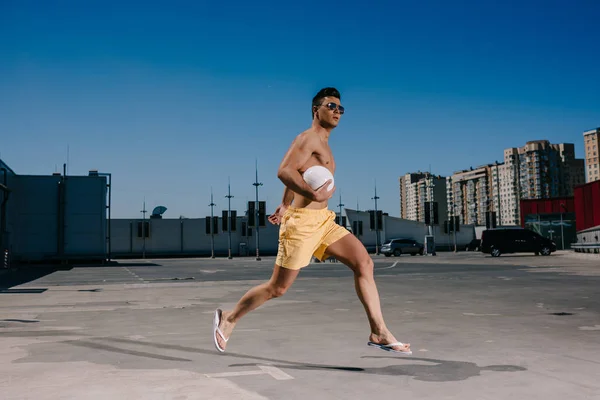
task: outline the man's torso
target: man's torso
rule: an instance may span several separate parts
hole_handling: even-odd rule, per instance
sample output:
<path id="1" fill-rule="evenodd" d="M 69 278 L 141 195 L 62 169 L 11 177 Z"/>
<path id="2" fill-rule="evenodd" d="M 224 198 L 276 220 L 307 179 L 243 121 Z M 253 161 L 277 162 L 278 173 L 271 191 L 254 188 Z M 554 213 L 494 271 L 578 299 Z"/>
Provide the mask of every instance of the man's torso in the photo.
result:
<path id="1" fill-rule="evenodd" d="M 315 135 L 312 154 L 308 161 L 299 169 L 299 173 L 302 174 L 309 168 L 316 165 L 322 166 L 330 170 L 330 172 L 335 176 L 335 161 L 329 144 L 318 137 L 315 132 L 310 129 L 300 135 Z M 319 203 L 312 201 L 297 193 L 294 193 L 293 207 L 298 208 L 302 208 L 319 209 L 327 207 L 327 201 Z"/>

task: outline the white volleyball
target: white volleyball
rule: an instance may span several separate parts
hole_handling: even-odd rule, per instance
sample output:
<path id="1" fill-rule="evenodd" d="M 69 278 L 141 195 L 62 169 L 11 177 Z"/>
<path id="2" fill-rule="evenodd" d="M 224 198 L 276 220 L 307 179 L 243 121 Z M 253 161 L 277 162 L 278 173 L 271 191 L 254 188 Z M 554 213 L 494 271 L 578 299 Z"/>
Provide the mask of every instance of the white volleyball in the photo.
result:
<path id="1" fill-rule="evenodd" d="M 334 179 L 332 174 L 329 169 L 322 166 L 317 165 L 309 168 L 304 172 L 303 177 L 304 181 L 314 190 L 319 189 L 327 180 L 331 179 L 332 181 L 326 190 L 330 191 L 334 186 Z"/>

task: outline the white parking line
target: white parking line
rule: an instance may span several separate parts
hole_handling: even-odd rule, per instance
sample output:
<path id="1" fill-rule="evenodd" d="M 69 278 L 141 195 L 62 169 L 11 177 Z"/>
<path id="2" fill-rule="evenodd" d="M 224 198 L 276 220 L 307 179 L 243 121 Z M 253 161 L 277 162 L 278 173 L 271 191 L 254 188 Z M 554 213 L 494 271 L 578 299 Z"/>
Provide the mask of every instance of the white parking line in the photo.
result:
<path id="1" fill-rule="evenodd" d="M 265 374 L 267 373 L 261 370 L 254 370 L 252 371 L 247 371 L 229 372 L 221 373 L 209 374 L 205 374 L 206 377 L 215 378 L 222 378 L 240 376 L 261 375 Z"/>
<path id="2" fill-rule="evenodd" d="M 126 267 L 121 267 L 123 268 L 130 274 L 134 277 L 138 279 L 140 281 L 144 283 L 146 283 L 144 279 L 143 279 L 133 272 Z"/>
<path id="3" fill-rule="evenodd" d="M 398 261 L 394 262 L 391 266 L 380 268 L 376 268 L 376 270 L 385 270 L 393 268 L 398 264 Z"/>
<path id="4" fill-rule="evenodd" d="M 261 370 L 240 371 L 234 372 L 229 372 L 210 374 L 205 374 L 206 377 L 215 378 L 222 378 L 240 376 L 263 375 L 268 375 L 272 376 L 275 380 L 289 380 L 294 378 L 280 369 L 273 366 L 269 366 L 257 365 Z"/>

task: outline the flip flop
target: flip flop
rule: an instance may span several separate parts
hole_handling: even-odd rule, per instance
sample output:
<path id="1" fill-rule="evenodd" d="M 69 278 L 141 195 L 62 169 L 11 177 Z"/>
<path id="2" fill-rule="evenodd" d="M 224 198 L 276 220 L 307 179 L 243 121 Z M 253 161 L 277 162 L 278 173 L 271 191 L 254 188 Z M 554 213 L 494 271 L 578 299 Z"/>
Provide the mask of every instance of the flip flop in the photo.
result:
<path id="1" fill-rule="evenodd" d="M 222 332 L 219 327 L 220 322 L 222 313 L 222 310 L 218 309 L 215 312 L 213 323 L 213 338 L 216 349 L 220 352 L 224 352 L 226 350 L 219 346 L 219 344 L 217 340 L 217 334 L 219 334 L 223 340 L 227 343 L 229 339 L 225 338 L 224 334 Z"/>
<path id="2" fill-rule="evenodd" d="M 395 350 L 391 347 L 398 346 L 404 346 L 404 344 L 400 342 L 393 343 L 387 344 L 380 344 L 369 341 L 367 346 L 371 346 L 376 347 L 385 351 L 387 351 L 397 353 L 404 355 L 412 355 L 412 351 L 401 351 Z"/>

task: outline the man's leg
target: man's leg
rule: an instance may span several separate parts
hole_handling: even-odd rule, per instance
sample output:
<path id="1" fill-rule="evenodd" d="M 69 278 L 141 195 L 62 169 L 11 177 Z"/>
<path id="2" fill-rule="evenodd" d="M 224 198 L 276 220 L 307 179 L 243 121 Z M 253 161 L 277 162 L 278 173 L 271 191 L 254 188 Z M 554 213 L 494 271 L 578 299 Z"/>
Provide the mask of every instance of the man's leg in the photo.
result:
<path id="1" fill-rule="evenodd" d="M 267 282 L 250 289 L 238 302 L 233 311 L 223 311 L 221 321 L 219 327 L 228 340 L 233 329 L 237 323 L 244 315 L 260 306 L 270 299 L 282 296 L 293 283 L 298 275 L 300 270 L 296 270 L 288 269 L 275 265 L 271 279 Z M 226 343 L 218 334 L 217 338 L 220 348 L 225 349 Z"/>
<path id="2" fill-rule="evenodd" d="M 353 234 L 348 234 L 327 247 L 326 254 L 334 257 L 352 269 L 354 273 L 355 286 L 357 294 L 365 309 L 371 329 L 371 334 L 369 340 L 378 344 L 388 344 L 398 342 L 388 329 L 384 321 L 380 304 L 380 300 L 373 273 L 373 262 L 362 243 Z M 410 347 L 409 343 L 404 346 L 393 346 L 392 349 L 400 351 L 408 351 Z"/>

